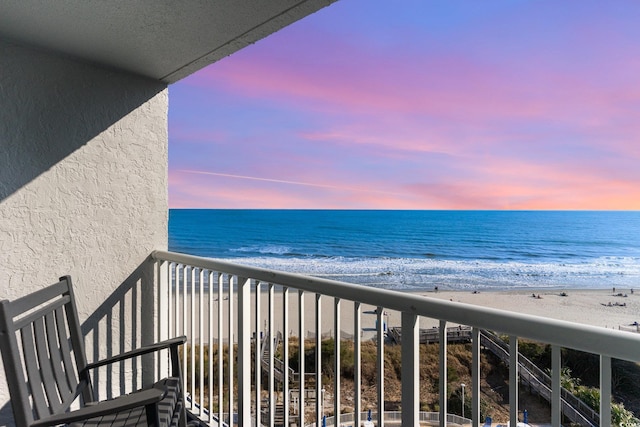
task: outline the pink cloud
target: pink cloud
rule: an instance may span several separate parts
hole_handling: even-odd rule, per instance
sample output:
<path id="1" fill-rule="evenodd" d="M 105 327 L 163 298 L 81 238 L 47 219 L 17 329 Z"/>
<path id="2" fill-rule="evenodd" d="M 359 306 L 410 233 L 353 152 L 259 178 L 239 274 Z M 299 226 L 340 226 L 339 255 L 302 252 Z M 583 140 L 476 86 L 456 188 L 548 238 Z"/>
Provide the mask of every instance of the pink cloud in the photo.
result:
<path id="1" fill-rule="evenodd" d="M 483 120 L 494 117 L 549 117 L 567 120 L 581 116 L 574 113 L 601 109 L 598 107 L 614 105 L 620 96 L 629 96 L 618 92 L 595 87 L 589 75 L 585 77 L 572 71 L 558 71 L 544 65 L 523 69 L 509 69 L 509 64 L 489 64 L 477 59 L 449 54 L 445 56 L 424 58 L 403 57 L 401 53 L 384 52 L 385 58 L 376 53 L 356 51 L 342 45 L 335 48 L 340 58 L 349 58 L 349 67 L 343 66 L 337 71 L 333 68 L 336 64 L 330 59 L 325 62 L 299 65 L 276 58 L 242 56 L 233 60 L 218 64 L 195 77 L 190 83 L 200 85 L 225 85 L 243 96 L 272 98 L 313 107 L 326 111 L 343 111 L 375 114 L 388 113 L 419 115 L 426 114 L 436 117 L 463 120 Z"/>

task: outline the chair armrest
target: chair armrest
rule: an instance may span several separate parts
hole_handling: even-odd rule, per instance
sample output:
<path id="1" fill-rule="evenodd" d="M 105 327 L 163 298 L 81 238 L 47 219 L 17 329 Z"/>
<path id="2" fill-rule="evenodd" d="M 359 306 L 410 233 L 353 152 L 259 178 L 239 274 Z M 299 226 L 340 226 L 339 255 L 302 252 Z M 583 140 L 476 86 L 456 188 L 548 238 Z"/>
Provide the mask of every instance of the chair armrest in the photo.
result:
<path id="1" fill-rule="evenodd" d="M 114 363 L 135 357 L 172 347 L 176 347 L 186 342 L 186 336 L 182 336 L 138 348 L 134 350 L 117 355 L 112 357 L 88 364 L 85 369 L 86 370 L 94 369 L 106 365 Z"/>
<path id="2" fill-rule="evenodd" d="M 166 390 L 157 388 L 150 388 L 133 394 L 127 395 L 111 400 L 100 402 L 94 405 L 84 407 L 75 411 L 58 414 L 43 418 L 31 424 L 31 427 L 39 427 L 54 426 L 103 416 L 133 409 L 134 408 L 155 404 L 163 399 L 166 394 Z"/>

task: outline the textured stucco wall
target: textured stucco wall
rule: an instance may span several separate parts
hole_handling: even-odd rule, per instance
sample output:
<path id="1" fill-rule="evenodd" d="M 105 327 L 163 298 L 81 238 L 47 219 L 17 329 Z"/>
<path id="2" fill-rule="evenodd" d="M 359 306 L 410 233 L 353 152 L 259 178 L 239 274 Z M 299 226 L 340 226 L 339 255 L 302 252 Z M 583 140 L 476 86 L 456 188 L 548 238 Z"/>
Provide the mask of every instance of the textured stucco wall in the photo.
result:
<path id="1" fill-rule="evenodd" d="M 22 47 L 0 40 L 0 299 L 13 299 L 55 282 L 59 276 L 69 274 L 73 277 L 90 360 L 134 346 L 153 338 L 149 336 L 155 304 L 149 290 L 147 257 L 153 249 L 165 249 L 167 245 L 167 122 L 168 100 L 167 87 L 157 82 L 97 67 Z M 0 366 L 0 425 L 7 424 L 8 397 L 3 371 Z M 108 372 L 101 379 L 112 379 Z"/>

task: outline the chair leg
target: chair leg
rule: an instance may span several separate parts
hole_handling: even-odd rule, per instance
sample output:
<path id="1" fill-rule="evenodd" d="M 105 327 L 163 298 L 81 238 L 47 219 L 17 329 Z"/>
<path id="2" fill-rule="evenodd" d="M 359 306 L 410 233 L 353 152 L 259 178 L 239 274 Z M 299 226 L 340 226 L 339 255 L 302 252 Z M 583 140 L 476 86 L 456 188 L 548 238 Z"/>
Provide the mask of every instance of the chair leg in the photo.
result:
<path id="1" fill-rule="evenodd" d="M 179 427 L 186 427 L 187 423 L 187 418 L 185 406 L 183 401 L 183 403 L 181 406 L 181 413 L 179 421 Z"/>
<path id="2" fill-rule="evenodd" d="M 159 417 L 158 415 L 159 409 L 157 404 L 150 404 L 152 405 L 148 405 L 145 407 L 147 422 L 148 427 L 152 427 L 150 426 L 159 427 Z"/>

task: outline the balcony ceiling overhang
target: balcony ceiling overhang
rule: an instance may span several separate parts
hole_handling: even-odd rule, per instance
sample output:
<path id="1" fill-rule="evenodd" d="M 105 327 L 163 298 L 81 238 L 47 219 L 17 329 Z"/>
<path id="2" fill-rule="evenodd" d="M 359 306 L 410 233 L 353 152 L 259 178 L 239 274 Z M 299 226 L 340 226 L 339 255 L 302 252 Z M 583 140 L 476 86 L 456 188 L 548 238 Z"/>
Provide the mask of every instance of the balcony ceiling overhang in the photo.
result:
<path id="1" fill-rule="evenodd" d="M 0 37 L 25 45 L 31 46 L 89 62 L 138 74 L 170 84 L 179 80 L 212 63 L 231 54 L 328 5 L 337 0 L 134 0 L 73 0 L 55 1 L 33 0 L 3 0 L 0 4 Z"/>

